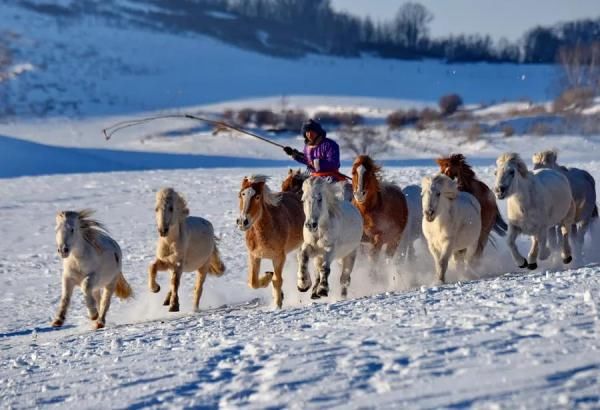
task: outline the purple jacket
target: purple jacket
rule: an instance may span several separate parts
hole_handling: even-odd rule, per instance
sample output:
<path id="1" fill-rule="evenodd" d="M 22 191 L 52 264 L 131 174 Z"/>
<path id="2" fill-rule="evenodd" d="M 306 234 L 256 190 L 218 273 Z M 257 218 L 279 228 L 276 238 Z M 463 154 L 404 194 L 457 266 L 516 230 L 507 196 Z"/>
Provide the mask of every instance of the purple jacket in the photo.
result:
<path id="1" fill-rule="evenodd" d="M 338 171 L 340 167 L 340 153 L 338 144 L 334 141 L 328 138 L 324 138 L 318 145 L 312 147 L 308 145 L 305 145 L 304 150 L 304 160 L 299 160 L 297 161 L 304 164 L 309 168 L 311 172 L 325 172 Z M 319 160 L 319 169 L 315 169 L 313 166 L 315 158 Z"/>

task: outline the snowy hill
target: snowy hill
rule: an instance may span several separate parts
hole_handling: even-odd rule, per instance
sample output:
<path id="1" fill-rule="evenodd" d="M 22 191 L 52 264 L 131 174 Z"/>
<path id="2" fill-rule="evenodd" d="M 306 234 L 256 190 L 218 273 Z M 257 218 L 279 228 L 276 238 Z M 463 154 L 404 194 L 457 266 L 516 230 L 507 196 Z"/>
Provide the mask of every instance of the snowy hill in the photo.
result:
<path id="1" fill-rule="evenodd" d="M 435 102 L 440 96 L 452 92 L 459 93 L 468 104 L 526 98 L 545 101 L 554 95 L 557 71 L 551 66 L 497 64 L 466 64 L 450 65 L 435 61 L 408 61 L 388 60 L 366 56 L 359 58 L 340 58 L 312 55 L 293 59 L 269 56 L 237 48 L 201 34 L 162 32 L 134 25 L 120 24 L 102 15 L 59 16 L 35 11 L 12 2 L 3 2 L 0 12 L 0 28 L 12 34 L 15 65 L 27 64 L 29 68 L 0 86 L 7 87 L 5 109 L 20 117 L 54 116 L 58 115 L 83 116 L 133 113 L 197 105 L 253 97 L 292 95 L 310 95 L 399 98 Z M 106 5 L 114 12 L 120 8 Z"/>
<path id="2" fill-rule="evenodd" d="M 451 284 L 433 288 L 432 262 L 422 245 L 418 247 L 418 265 L 402 266 L 395 282 L 384 269 L 377 284 L 368 280 L 364 262 L 354 271 L 348 301 L 338 301 L 338 267 L 333 267 L 332 297 L 317 304 L 295 290 L 295 261 L 290 259 L 284 271 L 284 309 L 273 311 L 269 289 L 254 291 L 247 288 L 244 241 L 234 224 L 237 213 L 237 192 L 242 176 L 254 171 L 273 175 L 273 186 L 278 186 L 286 169 L 230 169 L 84 174 L 7 179 L 0 186 L 0 284 L 4 292 L 0 302 L 0 395 L 4 408 L 51 407 L 55 408 L 230 407 L 262 408 L 267 407 L 314 408 L 330 407 L 435 408 L 597 408 L 600 404 L 600 343 L 598 241 L 588 247 L 586 259 L 565 270 L 559 260 L 551 260 L 532 273 L 516 269 L 503 242 L 487 250 L 480 280 L 473 281 L 450 272 Z M 138 296 L 130 303 L 113 302 L 105 330 L 91 332 L 79 291 L 75 293 L 64 329 L 51 330 L 48 325 L 60 297 L 60 263 L 54 244 L 54 213 L 59 209 L 94 207 L 124 249 L 124 272 Z M 211 219 L 221 240 L 220 247 L 228 271 L 223 277 L 208 279 L 198 313 L 191 313 L 192 274 L 183 275 L 180 313 L 170 314 L 161 303 L 165 290 L 155 296 L 146 289 L 146 269 L 154 251 L 153 197 L 156 189 L 170 184 L 187 196 L 192 213 Z M 386 168 L 386 175 L 402 185 L 417 182 L 434 167 Z M 492 167 L 475 168 L 487 184 L 493 180 Z M 599 179 L 600 167 L 594 166 L 591 173 Z"/>

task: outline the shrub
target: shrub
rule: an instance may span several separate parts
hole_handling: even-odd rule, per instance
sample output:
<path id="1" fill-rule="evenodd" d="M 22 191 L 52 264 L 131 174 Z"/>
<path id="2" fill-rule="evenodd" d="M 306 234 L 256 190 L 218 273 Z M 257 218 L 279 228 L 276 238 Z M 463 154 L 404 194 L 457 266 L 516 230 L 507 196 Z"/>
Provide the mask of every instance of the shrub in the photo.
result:
<path id="1" fill-rule="evenodd" d="M 594 96 L 594 92 L 591 88 L 583 87 L 576 88 L 571 88 L 564 91 L 557 97 L 553 103 L 553 108 L 555 112 L 584 108 L 588 106 L 592 103 Z"/>
<path id="2" fill-rule="evenodd" d="M 338 130 L 337 134 L 341 147 L 345 150 L 349 151 L 354 155 L 358 155 L 367 154 L 372 156 L 380 154 L 386 151 L 389 146 L 390 137 L 389 134 L 380 132 L 372 128 L 362 127 L 343 127 Z"/>
<path id="3" fill-rule="evenodd" d="M 304 111 L 300 110 L 295 111 L 291 110 L 287 110 L 283 115 L 282 122 L 283 127 L 290 130 L 295 131 L 300 131 L 303 123 L 307 120 L 308 116 Z"/>
<path id="4" fill-rule="evenodd" d="M 468 140 L 473 141 L 478 140 L 481 136 L 483 132 L 481 125 L 477 123 L 473 123 L 465 130 Z"/>
<path id="5" fill-rule="evenodd" d="M 457 111 L 460 106 L 463 105 L 463 101 L 461 97 L 457 94 L 449 94 L 441 97 L 439 101 L 439 105 L 441 113 L 446 116 L 450 115 Z"/>
<path id="6" fill-rule="evenodd" d="M 535 122 L 528 128 L 528 133 L 538 136 L 543 136 L 548 134 L 552 131 L 549 125 L 545 123 L 541 122 Z"/>
<path id="7" fill-rule="evenodd" d="M 505 137 L 510 137 L 514 135 L 515 133 L 514 127 L 508 124 L 505 124 L 502 128 L 502 132 Z"/>
<path id="8" fill-rule="evenodd" d="M 438 121 L 441 117 L 440 113 L 436 110 L 431 108 L 426 108 L 422 109 L 419 114 L 419 119 L 425 123 L 429 123 L 431 122 Z"/>
<path id="9" fill-rule="evenodd" d="M 254 117 L 254 121 L 256 125 L 260 127 L 265 125 L 274 126 L 278 124 L 279 120 L 278 116 L 273 111 L 264 109 L 263 110 L 259 110 L 255 112 Z"/>
<path id="10" fill-rule="evenodd" d="M 246 109 L 239 110 L 236 115 L 236 122 L 241 125 L 245 125 L 253 121 L 253 118 L 255 114 L 255 110 L 248 108 L 244 108 Z"/>
<path id="11" fill-rule="evenodd" d="M 386 123 L 388 127 L 393 129 L 412 124 L 416 123 L 419 119 L 419 115 L 416 110 L 413 109 L 408 111 L 399 110 L 391 112 L 386 118 Z"/>

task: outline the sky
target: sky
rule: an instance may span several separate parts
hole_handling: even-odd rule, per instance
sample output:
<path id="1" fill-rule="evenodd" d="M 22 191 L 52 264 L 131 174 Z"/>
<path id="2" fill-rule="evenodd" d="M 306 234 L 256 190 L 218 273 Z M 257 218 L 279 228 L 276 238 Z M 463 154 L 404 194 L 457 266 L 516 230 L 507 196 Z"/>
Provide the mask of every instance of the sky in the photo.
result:
<path id="1" fill-rule="evenodd" d="M 430 34 L 434 37 L 445 36 L 451 34 L 470 34 L 474 33 L 489 34 L 496 40 L 504 37 L 513 41 L 518 39 L 530 28 L 536 25 L 551 25 L 558 22 L 586 18 L 600 18 L 600 0 L 417 0 L 433 13 L 434 18 L 430 25 Z M 369 15 L 375 20 L 391 19 L 402 4 L 408 0 L 331 0 L 334 9 L 347 11 L 353 14 L 365 17 Z"/>

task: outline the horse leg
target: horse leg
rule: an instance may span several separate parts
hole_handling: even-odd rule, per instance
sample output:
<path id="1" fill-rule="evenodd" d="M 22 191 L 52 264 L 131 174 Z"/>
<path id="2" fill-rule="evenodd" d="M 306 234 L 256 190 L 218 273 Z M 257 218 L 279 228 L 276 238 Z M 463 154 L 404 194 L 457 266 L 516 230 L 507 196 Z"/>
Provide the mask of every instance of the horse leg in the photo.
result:
<path id="1" fill-rule="evenodd" d="M 369 259 L 370 265 L 369 270 L 369 274 L 372 279 L 376 278 L 377 271 L 376 269 L 379 261 L 379 257 L 383 246 L 383 244 L 377 236 L 374 240 L 373 245 L 369 253 Z"/>
<path id="2" fill-rule="evenodd" d="M 538 256 L 540 260 L 546 260 L 550 255 L 550 250 L 547 245 L 547 236 L 548 230 L 546 229 L 541 229 L 538 235 L 539 252 Z"/>
<path id="3" fill-rule="evenodd" d="M 538 267 L 537 263 L 537 259 L 539 250 L 540 242 L 541 235 L 539 233 L 531 236 L 531 247 L 528 256 L 528 263 L 527 268 L 530 270 L 534 270 Z"/>
<path id="4" fill-rule="evenodd" d="M 273 292 L 273 296 L 275 303 L 278 308 L 282 307 L 283 296 L 282 287 L 283 280 L 282 277 L 282 273 L 285 263 L 286 257 L 284 252 L 284 254 L 273 260 L 274 270 L 274 275 L 272 280 Z"/>
<path id="5" fill-rule="evenodd" d="M 95 298 L 94 297 L 94 290 L 96 279 L 95 273 L 91 273 L 81 282 L 81 287 L 84 294 L 84 298 L 86 306 L 88 310 L 90 320 L 96 320 L 98 317 L 98 312 Z"/>
<path id="6" fill-rule="evenodd" d="M 463 272 L 465 271 L 465 258 L 467 251 L 467 249 L 463 249 L 457 251 L 453 253 L 453 258 L 456 264 L 457 268 L 458 271 Z M 475 255 L 477 252 L 476 250 Z"/>
<path id="7" fill-rule="evenodd" d="M 513 259 L 519 268 L 528 268 L 528 262 L 520 253 L 516 245 L 516 238 L 521 233 L 521 229 L 511 224 L 509 224 L 507 240 L 507 244 L 511 252 Z"/>
<path id="8" fill-rule="evenodd" d="M 180 307 L 179 305 L 178 290 L 180 284 L 180 280 L 182 275 L 182 261 L 176 263 L 175 267 L 172 271 L 171 276 L 171 283 L 169 307 L 169 312 L 178 312 Z"/>
<path id="9" fill-rule="evenodd" d="M 353 269 L 356 259 L 357 251 L 355 250 L 345 257 L 343 258 L 342 263 L 342 273 L 340 277 L 341 293 L 341 298 L 347 298 L 347 291 L 351 281 L 351 273 Z"/>
<path id="10" fill-rule="evenodd" d="M 297 289 L 301 292 L 306 292 L 312 285 L 310 276 L 308 272 L 309 253 L 310 249 L 308 245 L 303 244 L 299 253 L 298 254 L 298 264 L 297 285 Z"/>
<path id="11" fill-rule="evenodd" d="M 203 291 L 203 287 L 207 274 L 207 269 L 203 268 L 198 269 L 197 274 L 194 291 L 193 304 L 193 308 L 196 313 L 199 309 L 199 302 Z"/>
<path id="12" fill-rule="evenodd" d="M 103 328 L 105 324 L 106 315 L 110 306 L 112 294 L 113 294 L 116 285 L 116 281 L 103 289 L 101 299 L 99 316 L 96 322 L 95 327 L 97 329 Z"/>
<path id="13" fill-rule="evenodd" d="M 320 281 L 317 289 L 317 293 L 319 297 L 327 297 L 329 291 L 328 280 L 330 273 L 330 268 L 332 260 L 333 253 L 327 253 L 322 259 L 319 271 L 319 277 Z"/>
<path id="14" fill-rule="evenodd" d="M 156 280 L 158 270 L 163 271 L 168 269 L 168 265 L 164 262 L 157 259 L 149 266 L 148 275 L 148 283 L 150 291 L 154 293 L 158 293 L 160 291 L 160 287 Z"/>
<path id="15" fill-rule="evenodd" d="M 248 265 L 249 268 L 248 273 L 248 283 L 249 287 L 253 289 L 264 288 L 268 286 L 271 281 L 273 274 L 272 272 L 268 272 L 264 275 L 259 277 L 259 273 L 261 261 L 261 259 L 253 256 L 249 254 Z"/>
<path id="16" fill-rule="evenodd" d="M 311 294 L 311 299 L 317 299 L 321 297 L 318 292 L 321 280 L 320 270 L 323 263 L 323 257 L 319 254 L 314 260 L 315 267 L 317 272 L 315 284 L 313 286 Z"/>
<path id="17" fill-rule="evenodd" d="M 445 275 L 448 267 L 448 263 L 451 255 L 451 251 L 449 247 L 444 248 L 446 249 L 442 249 L 442 250 L 436 259 L 436 270 L 437 280 L 442 283 L 445 283 Z"/>
<path id="18" fill-rule="evenodd" d="M 555 226 L 548 228 L 547 232 L 548 238 L 548 242 L 547 240 L 550 250 L 554 250 L 558 249 L 558 245 L 559 241 L 557 235 L 557 230 Z"/>
<path id="19" fill-rule="evenodd" d="M 564 264 L 569 264 L 572 260 L 571 248 L 569 241 L 569 232 L 570 224 L 561 224 L 562 241 L 562 245 L 561 256 Z"/>
<path id="20" fill-rule="evenodd" d="M 68 278 L 63 273 L 62 282 L 62 292 L 58 310 L 56 316 L 51 325 L 54 327 L 59 327 L 63 325 L 66 317 L 66 313 L 70 302 L 73 290 L 75 285 L 74 281 Z"/>

